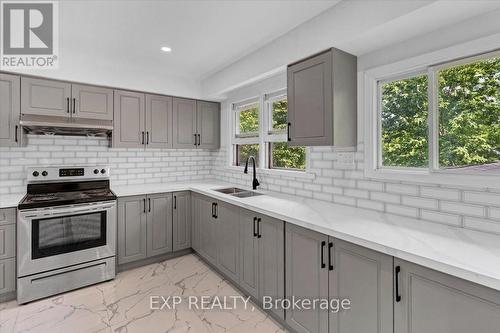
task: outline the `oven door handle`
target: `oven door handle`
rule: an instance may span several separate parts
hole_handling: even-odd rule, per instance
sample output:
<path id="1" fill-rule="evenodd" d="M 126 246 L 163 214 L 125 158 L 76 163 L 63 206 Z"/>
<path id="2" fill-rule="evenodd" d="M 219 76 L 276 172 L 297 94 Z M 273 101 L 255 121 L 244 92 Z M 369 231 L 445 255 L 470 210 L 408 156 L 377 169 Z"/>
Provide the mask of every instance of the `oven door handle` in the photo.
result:
<path id="1" fill-rule="evenodd" d="M 29 218 L 36 218 L 49 216 L 68 215 L 68 214 L 92 212 L 112 209 L 115 205 L 115 203 L 100 203 L 102 204 L 85 205 L 85 207 L 81 206 L 76 206 L 61 208 L 53 208 L 40 211 L 35 210 L 31 211 L 20 211 L 20 215 Z"/>

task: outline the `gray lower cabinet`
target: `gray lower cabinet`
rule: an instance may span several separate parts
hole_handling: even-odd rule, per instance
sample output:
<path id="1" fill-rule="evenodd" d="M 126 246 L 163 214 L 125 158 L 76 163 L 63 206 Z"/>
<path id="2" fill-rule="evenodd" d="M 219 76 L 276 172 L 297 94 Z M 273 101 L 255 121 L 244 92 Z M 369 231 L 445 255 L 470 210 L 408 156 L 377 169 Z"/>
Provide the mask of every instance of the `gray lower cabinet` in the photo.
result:
<path id="1" fill-rule="evenodd" d="M 240 286 L 250 295 L 256 298 L 258 302 L 262 302 L 264 296 L 268 296 L 274 299 L 284 299 L 284 222 L 279 220 L 255 213 L 241 208 L 240 217 Z M 284 313 L 283 309 L 274 309 L 271 310 L 280 318 L 284 319 Z"/>
<path id="2" fill-rule="evenodd" d="M 210 212 L 205 212 L 203 208 L 202 208 L 204 200 L 204 196 L 197 193 L 191 193 L 191 214 L 192 218 L 191 229 L 191 246 L 195 251 L 199 253 L 201 252 L 200 247 L 200 228 L 201 220 L 202 216 L 207 213 L 210 214 Z M 210 207 L 210 202 L 207 206 Z"/>
<path id="3" fill-rule="evenodd" d="M 217 246 L 217 267 L 232 280 L 236 282 L 239 280 L 239 230 L 239 208 L 233 205 L 218 201 L 215 207 L 216 242 Z"/>
<path id="4" fill-rule="evenodd" d="M 191 227 L 192 223 L 191 214 L 192 211 L 191 206 L 191 194 L 189 191 L 174 192 L 173 194 L 173 251 L 176 251 L 191 248 Z"/>
<path id="5" fill-rule="evenodd" d="M 17 146 L 21 145 L 21 129 L 19 125 L 20 115 L 20 77 L 15 75 L 6 74 L 0 73 L 0 146 Z"/>
<path id="6" fill-rule="evenodd" d="M 4 209 L 0 209 L 0 302 L 9 299 L 14 298 L 13 292 L 16 290 L 16 263 L 15 259 L 16 251 L 16 208 L 6 208 Z"/>
<path id="7" fill-rule="evenodd" d="M 79 84 L 71 84 L 72 100 L 72 117 L 101 120 L 106 120 L 113 121 L 113 89 Z"/>
<path id="8" fill-rule="evenodd" d="M 160 194 L 155 194 L 147 195 L 147 241 L 146 239 L 147 247 L 147 257 L 164 254 L 172 251 L 173 248 L 172 243 L 172 193 L 162 193 Z"/>
<path id="9" fill-rule="evenodd" d="M 288 143 L 292 146 L 319 146 L 324 145 L 333 146 L 355 146 L 357 138 L 357 60 L 355 56 L 334 48 L 325 51 L 289 65 L 287 71 L 288 125 Z"/>
<path id="10" fill-rule="evenodd" d="M 147 256 L 147 242 L 146 196 L 142 195 L 134 196 L 118 198 L 117 210 L 118 212 L 118 264 L 123 264 L 146 258 Z"/>
<path id="11" fill-rule="evenodd" d="M 140 148 L 144 147 L 146 141 L 145 134 L 145 94 L 127 91 L 115 90 L 114 93 L 114 125 L 112 143 L 112 147 Z"/>
<path id="12" fill-rule="evenodd" d="M 395 287 L 394 320 L 394 333 L 424 332 L 429 333 L 485 333 L 498 332 L 500 325 L 500 292 L 486 287 L 482 286 L 408 262 L 396 258 L 394 262 L 396 279 Z"/>
<path id="13" fill-rule="evenodd" d="M 329 298 L 349 298 L 352 309 L 335 313 L 330 312 L 329 323 L 329 333 L 393 333 L 393 257 L 330 237 L 328 248 L 330 252 L 328 265 L 329 269 Z"/>
<path id="14" fill-rule="evenodd" d="M 123 264 L 170 252 L 172 251 L 172 193 L 160 193 L 162 194 L 144 195 L 125 197 L 118 199 L 118 264 Z"/>
<path id="15" fill-rule="evenodd" d="M 299 298 L 320 299 L 328 297 L 329 272 L 326 263 L 326 249 L 328 241 L 328 236 L 294 225 L 286 223 L 285 244 L 285 284 L 286 288 L 285 293 L 286 297 L 290 299 L 294 296 Z M 285 315 L 287 324 L 293 329 L 298 332 L 319 333 L 324 333 L 328 332 L 328 312 L 320 309 L 310 310 L 300 310 L 292 308 L 287 310 Z"/>
<path id="16" fill-rule="evenodd" d="M 199 251 L 202 256 L 213 265 L 217 266 L 217 232 L 215 214 L 215 201 L 210 198 L 201 196 L 199 199 L 198 208 L 200 210 L 199 217 Z"/>

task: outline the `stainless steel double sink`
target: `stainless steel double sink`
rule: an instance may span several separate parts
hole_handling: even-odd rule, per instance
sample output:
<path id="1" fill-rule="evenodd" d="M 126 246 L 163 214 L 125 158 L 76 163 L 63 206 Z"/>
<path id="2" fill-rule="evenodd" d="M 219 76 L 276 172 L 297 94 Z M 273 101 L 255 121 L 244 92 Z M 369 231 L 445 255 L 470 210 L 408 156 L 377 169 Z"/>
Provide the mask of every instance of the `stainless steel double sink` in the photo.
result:
<path id="1" fill-rule="evenodd" d="M 257 196 L 263 195 L 263 194 L 253 191 L 243 189 L 234 187 L 229 188 L 215 189 L 217 192 L 230 195 L 236 197 L 243 198 Z"/>

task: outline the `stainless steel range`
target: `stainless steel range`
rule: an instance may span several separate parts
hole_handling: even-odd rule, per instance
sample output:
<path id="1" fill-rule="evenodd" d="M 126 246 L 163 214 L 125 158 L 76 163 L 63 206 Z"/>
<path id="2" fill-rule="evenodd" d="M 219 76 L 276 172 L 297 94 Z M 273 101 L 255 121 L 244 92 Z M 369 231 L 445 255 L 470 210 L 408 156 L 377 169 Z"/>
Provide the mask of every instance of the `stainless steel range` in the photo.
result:
<path id="1" fill-rule="evenodd" d="M 84 167 L 40 167 L 28 168 L 28 181 L 27 194 L 18 206 L 17 243 L 17 299 L 19 303 L 24 303 L 37 299 L 114 278 L 115 274 L 116 232 L 116 197 L 109 187 L 109 168 L 105 166 Z"/>

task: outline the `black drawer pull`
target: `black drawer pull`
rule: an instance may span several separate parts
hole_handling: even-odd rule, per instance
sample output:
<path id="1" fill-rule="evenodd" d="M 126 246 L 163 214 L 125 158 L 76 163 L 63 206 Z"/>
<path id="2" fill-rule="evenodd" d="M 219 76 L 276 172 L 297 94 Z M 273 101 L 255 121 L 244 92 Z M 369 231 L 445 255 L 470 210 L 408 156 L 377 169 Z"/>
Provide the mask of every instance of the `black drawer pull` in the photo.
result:
<path id="1" fill-rule="evenodd" d="M 176 201 L 176 196 L 174 196 L 174 209 L 176 209 L 176 203 L 177 199 Z"/>
<path id="2" fill-rule="evenodd" d="M 324 249 L 326 245 L 326 243 L 327 242 L 323 241 L 321 243 L 321 268 L 325 268 L 326 266 L 326 264 L 324 262 Z"/>
<path id="3" fill-rule="evenodd" d="M 77 113 L 76 112 L 76 98 L 73 98 L 73 114 Z"/>
<path id="4" fill-rule="evenodd" d="M 194 146 L 197 146 L 197 134 L 194 134 Z"/>
<path id="5" fill-rule="evenodd" d="M 146 200 L 144 197 L 143 202 L 143 208 L 144 206 L 143 212 L 146 213 Z"/>
<path id="6" fill-rule="evenodd" d="M 256 227 L 257 217 L 254 217 L 253 220 L 253 237 L 257 237 Z"/>
<path id="7" fill-rule="evenodd" d="M 287 128 L 287 141 L 291 141 L 290 132 L 291 123 L 289 122 L 288 121 Z"/>
<path id="8" fill-rule="evenodd" d="M 18 140 L 18 127 L 20 126 L 16 125 L 15 128 L 15 141 L 17 144 Z"/>
<path id="9" fill-rule="evenodd" d="M 401 300 L 401 296 L 399 293 L 399 277 L 401 269 L 401 267 L 400 266 L 396 266 L 395 269 L 395 298 L 396 302 L 400 302 Z"/>
<path id="10" fill-rule="evenodd" d="M 67 99 L 67 113 L 70 113 L 70 98 L 69 97 L 65 98 Z"/>
<path id="11" fill-rule="evenodd" d="M 260 226 L 261 220 L 261 218 L 258 218 L 257 221 L 257 238 L 261 238 L 262 237 L 261 232 Z"/>
<path id="12" fill-rule="evenodd" d="M 142 137 L 142 142 L 140 143 L 144 145 L 145 143 L 145 133 L 143 130 L 141 133 Z"/>
<path id="13" fill-rule="evenodd" d="M 333 255 L 332 252 L 333 246 L 333 242 L 329 242 L 329 258 L 328 262 L 329 266 L 329 270 L 331 271 L 335 268 L 334 267 L 332 263 L 332 259 Z"/>
<path id="14" fill-rule="evenodd" d="M 152 199 L 148 198 L 148 207 L 149 205 L 148 211 L 151 212 L 151 200 Z"/>

